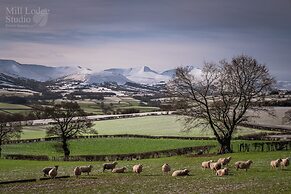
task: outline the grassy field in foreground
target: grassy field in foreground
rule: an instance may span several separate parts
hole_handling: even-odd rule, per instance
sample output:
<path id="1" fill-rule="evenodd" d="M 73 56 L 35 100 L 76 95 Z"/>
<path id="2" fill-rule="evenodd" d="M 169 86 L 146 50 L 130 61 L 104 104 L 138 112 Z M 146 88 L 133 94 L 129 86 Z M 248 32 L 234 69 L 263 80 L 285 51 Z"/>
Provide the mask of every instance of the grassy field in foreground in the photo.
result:
<path id="1" fill-rule="evenodd" d="M 61 179 L 41 181 L 30 183 L 22 183 L 3 185 L 0 186 L 0 193 L 56 193 L 61 191 L 63 193 L 158 193 L 255 193 L 291 193 L 291 166 L 286 170 L 271 170 L 269 164 L 271 160 L 290 156 L 291 152 L 281 151 L 280 152 L 256 153 L 237 153 L 226 155 L 233 157 L 229 166 L 230 172 L 230 176 L 218 177 L 210 170 L 202 170 L 200 167 L 202 161 L 213 159 L 216 160 L 222 156 L 200 157 L 196 157 L 183 156 L 167 158 L 141 160 L 139 161 L 119 161 L 118 167 L 126 166 L 129 170 L 123 174 L 114 174 L 110 172 L 102 173 L 102 162 L 72 162 L 32 161 L 0 160 L 0 180 L 10 180 L 34 178 L 38 178 L 42 177 L 41 168 L 48 166 L 59 165 L 59 176 L 64 175 L 73 175 L 73 170 L 75 166 L 93 164 L 93 170 L 90 176 L 84 175 L 77 179 L 73 177 L 66 179 Z M 169 163 L 173 170 L 186 168 L 190 169 L 190 176 L 184 177 L 173 177 L 161 174 L 161 165 L 164 163 Z M 253 164 L 248 172 L 234 170 L 233 165 L 235 161 L 253 159 Z M 144 167 L 143 172 L 139 175 L 133 174 L 131 171 L 132 166 L 140 162 Z"/>
<path id="2" fill-rule="evenodd" d="M 115 154 L 134 153 L 141 152 L 154 151 L 170 149 L 186 147 L 205 145 L 213 144 L 216 145 L 215 141 L 190 140 L 162 139 L 153 139 L 131 138 L 104 138 L 100 139 L 85 139 L 73 140 L 69 141 L 69 145 L 71 150 L 71 155 L 88 155 Z M 34 143 L 16 144 L 2 145 L 3 150 L 2 151 L 3 154 L 17 154 L 38 155 L 59 156 L 63 156 L 62 152 L 58 152 L 54 145 L 60 145 L 60 143 L 54 142 L 40 142 Z"/>

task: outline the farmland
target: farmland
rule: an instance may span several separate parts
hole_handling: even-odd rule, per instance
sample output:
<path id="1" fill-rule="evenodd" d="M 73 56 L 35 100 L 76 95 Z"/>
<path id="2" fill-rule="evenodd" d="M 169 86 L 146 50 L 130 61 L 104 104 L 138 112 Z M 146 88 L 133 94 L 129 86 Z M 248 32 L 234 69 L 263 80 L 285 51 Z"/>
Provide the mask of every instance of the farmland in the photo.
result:
<path id="1" fill-rule="evenodd" d="M 216 145 L 216 141 L 201 141 L 169 139 L 153 139 L 131 138 L 100 138 L 95 139 L 86 139 L 72 140 L 68 143 L 71 149 L 71 155 L 90 155 L 113 154 L 121 154 L 142 152 L 155 151 L 170 149 L 180 148 L 185 147 L 189 147 L 213 144 Z M 56 142 L 39 142 L 35 143 L 15 144 L 3 145 L 3 154 L 14 154 L 37 155 L 60 156 L 64 155 L 63 154 L 61 149 L 59 153 L 55 148 Z"/>
<path id="2" fill-rule="evenodd" d="M 99 135 L 127 134 L 150 135 L 156 136 L 160 135 L 173 136 L 185 136 L 213 137 L 211 130 L 208 128 L 201 128 L 203 127 L 193 129 L 187 132 L 183 131 L 184 129 L 183 122 L 178 120 L 178 117 L 173 115 L 164 115 L 162 116 L 150 116 L 120 119 L 102 121 L 98 121 L 94 122 L 94 127 Z M 45 137 L 45 126 L 26 126 L 23 128 L 22 139 L 36 138 L 40 138 Z M 241 127 L 237 132 L 235 136 L 255 133 L 263 131 Z"/>
<path id="3" fill-rule="evenodd" d="M 172 193 L 225 193 L 229 192 L 234 193 L 291 193 L 291 188 L 290 184 L 291 178 L 291 171 L 289 167 L 287 170 L 270 170 L 269 164 L 271 159 L 290 156 L 290 152 L 284 151 L 265 153 L 258 152 L 246 153 L 238 153 L 228 154 L 233 158 L 230 164 L 230 175 L 225 177 L 217 177 L 209 170 L 201 170 L 200 166 L 202 161 L 213 159 L 217 160 L 220 156 L 197 157 L 181 156 L 167 158 L 149 159 L 138 161 L 119 161 L 118 166 L 126 166 L 129 170 L 124 174 L 115 174 L 108 172 L 102 173 L 102 162 L 80 162 L 24 161 L 0 160 L 0 174 L 1 180 L 10 180 L 34 178 L 38 178 L 42 177 L 41 169 L 46 166 L 59 165 L 59 176 L 66 175 L 73 175 L 73 167 L 80 165 L 93 165 L 93 171 L 89 176 L 83 175 L 78 179 L 74 178 L 40 181 L 29 183 L 20 183 L 0 186 L 0 193 L 32 193 L 36 192 L 41 193 L 55 192 L 70 193 L 74 190 L 74 193 Z M 173 170 L 185 168 L 190 169 L 190 176 L 186 177 L 172 177 L 168 175 L 162 175 L 160 166 L 164 163 L 169 163 Z M 251 159 L 254 163 L 248 172 L 234 170 L 233 165 L 235 161 Z M 143 172 L 139 175 L 133 174 L 130 167 L 137 163 L 141 163 L 145 166 Z M 151 188 L 150 192 L 147 188 Z"/>

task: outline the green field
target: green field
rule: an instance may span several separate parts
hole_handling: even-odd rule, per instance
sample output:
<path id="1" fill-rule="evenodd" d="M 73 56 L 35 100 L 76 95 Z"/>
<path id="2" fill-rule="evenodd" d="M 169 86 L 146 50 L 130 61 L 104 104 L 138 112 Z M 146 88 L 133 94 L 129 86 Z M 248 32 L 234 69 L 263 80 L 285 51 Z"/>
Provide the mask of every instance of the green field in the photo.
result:
<path id="1" fill-rule="evenodd" d="M 163 116 L 151 116 L 139 117 L 123 119 L 117 119 L 113 120 L 99 121 L 94 122 L 94 129 L 96 129 L 99 135 L 127 134 L 151 135 L 156 136 L 178 136 L 209 137 L 213 137 L 212 131 L 210 129 L 196 128 L 188 132 L 183 132 L 184 127 L 182 121 L 177 121 L 178 117 L 173 115 L 165 115 Z M 45 137 L 45 126 L 27 126 L 23 128 L 22 138 L 24 139 L 35 138 L 41 138 Z M 249 134 L 260 132 L 265 132 L 267 131 L 258 130 L 247 128 L 241 127 L 233 136 Z"/>
<path id="2" fill-rule="evenodd" d="M 212 129 L 199 127 L 194 128 L 190 131 L 186 132 L 182 130 L 184 130 L 183 122 L 178 120 L 177 121 L 178 117 L 174 115 L 166 115 L 162 116 L 151 116 L 141 117 L 122 119 L 99 121 L 95 122 L 95 126 L 94 127 L 100 135 L 107 134 L 107 135 L 114 134 L 132 134 L 162 136 L 160 135 L 171 136 L 185 136 L 213 137 L 213 134 L 211 130 Z M 242 135 L 260 132 L 263 132 L 258 130 L 240 127 L 235 135 Z"/>
<path id="3" fill-rule="evenodd" d="M 32 109 L 29 107 L 24 105 L 16 104 L 4 103 L 0 102 L 0 109 L 3 109 L 1 110 L 0 111 L 0 112 L 11 113 L 24 113 L 29 111 Z M 9 110 L 11 109 L 16 109 L 14 110 Z M 18 109 L 20 110 L 17 110 Z"/>
<path id="4" fill-rule="evenodd" d="M 154 139 L 132 138 L 100 138 L 96 139 L 85 139 L 73 140 L 69 141 L 69 145 L 71 150 L 71 155 L 86 155 L 119 154 L 134 153 L 143 152 L 163 150 L 170 149 L 186 147 L 205 145 L 213 144 L 216 145 L 216 141 L 207 141 L 166 139 Z M 14 154 L 37 155 L 60 156 L 64 155 L 62 152 L 58 152 L 55 148 L 56 145 L 60 145 L 61 144 L 54 141 L 52 142 L 40 142 L 34 143 L 14 144 L 2 145 L 3 150 L 2 153 L 5 154 Z"/>
<path id="5" fill-rule="evenodd" d="M 213 159 L 216 160 L 222 156 L 200 157 L 194 157 L 184 156 L 155 159 L 149 159 L 137 161 L 119 161 L 118 167 L 126 166 L 129 170 L 124 174 L 114 174 L 110 172 L 102 173 L 102 162 L 66 162 L 60 161 L 56 162 L 50 161 L 26 161 L 0 160 L 0 180 L 10 180 L 34 178 L 38 178 L 42 177 L 41 169 L 47 166 L 59 165 L 58 176 L 67 175 L 73 175 L 73 170 L 75 166 L 93 164 L 93 171 L 90 176 L 84 175 L 77 179 L 73 177 L 66 179 L 61 179 L 41 181 L 30 183 L 23 183 L 0 185 L 0 193 L 60 193 L 97 193 L 243 193 L 291 193 L 291 166 L 286 170 L 271 170 L 269 164 L 272 159 L 289 157 L 291 153 L 286 151 L 279 151 L 281 152 L 237 153 L 226 155 L 233 157 L 229 166 L 230 172 L 230 176 L 218 177 L 210 170 L 202 170 L 200 166 L 202 161 Z M 186 177 L 172 177 L 168 175 L 163 175 L 161 171 L 161 167 L 164 162 L 170 164 L 173 170 L 186 168 L 190 169 L 190 176 Z M 235 161 L 253 159 L 253 164 L 248 172 L 234 170 L 233 165 Z M 144 164 L 143 172 L 139 175 L 133 174 L 131 171 L 132 166 L 138 163 Z"/>

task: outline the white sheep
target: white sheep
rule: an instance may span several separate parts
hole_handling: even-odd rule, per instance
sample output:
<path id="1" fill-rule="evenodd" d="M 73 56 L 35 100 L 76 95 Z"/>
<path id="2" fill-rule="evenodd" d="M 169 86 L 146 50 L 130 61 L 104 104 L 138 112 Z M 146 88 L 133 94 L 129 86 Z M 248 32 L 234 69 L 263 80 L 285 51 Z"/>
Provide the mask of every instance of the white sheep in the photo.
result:
<path id="1" fill-rule="evenodd" d="M 165 163 L 162 167 L 162 171 L 164 174 L 170 172 L 171 170 L 171 168 L 169 164 Z"/>
<path id="2" fill-rule="evenodd" d="M 232 157 L 226 157 L 228 158 L 219 158 L 217 162 L 221 163 L 224 167 L 226 165 L 230 162 L 231 158 Z"/>
<path id="3" fill-rule="evenodd" d="M 127 168 L 125 167 L 121 167 L 123 168 L 114 168 L 112 171 L 112 173 L 124 173 Z"/>
<path id="4" fill-rule="evenodd" d="M 236 170 L 241 169 L 245 169 L 247 172 L 247 169 L 249 169 L 251 164 L 254 163 L 250 160 L 246 160 L 248 161 L 239 161 L 235 163 Z"/>
<path id="5" fill-rule="evenodd" d="M 76 168 L 75 166 L 74 173 L 76 177 L 80 176 L 82 172 L 80 168 L 80 167 L 77 166 Z"/>
<path id="6" fill-rule="evenodd" d="M 143 165 L 139 164 L 135 165 L 133 167 L 133 172 L 136 173 L 140 174 L 142 171 Z"/>
<path id="7" fill-rule="evenodd" d="M 45 167 L 47 168 L 43 168 L 42 171 L 43 172 L 45 177 L 48 175 L 49 175 L 49 171 L 55 167 Z M 55 166 L 56 169 L 58 169 L 58 166 Z"/>
<path id="8" fill-rule="evenodd" d="M 274 160 L 271 161 L 270 164 L 271 165 L 272 169 L 279 167 L 282 161 L 281 157 L 280 159 Z"/>
<path id="9" fill-rule="evenodd" d="M 51 169 L 48 174 L 51 179 L 52 177 L 52 179 L 56 177 L 58 173 L 57 170 L 57 168 L 55 167 Z"/>
<path id="10" fill-rule="evenodd" d="M 221 169 L 222 166 L 221 163 L 217 162 L 214 162 L 210 163 L 210 169 L 214 171 L 216 171 L 220 169 Z"/>
<path id="11" fill-rule="evenodd" d="M 208 160 L 210 161 L 206 161 L 202 162 L 201 166 L 202 168 L 203 169 L 210 168 L 210 163 L 214 162 L 212 161 L 214 160 Z"/>
<path id="12" fill-rule="evenodd" d="M 107 169 L 112 171 L 116 166 L 118 164 L 116 161 L 112 163 L 104 163 L 103 166 L 103 172 Z"/>
<path id="13" fill-rule="evenodd" d="M 91 165 L 87 166 L 79 166 L 80 171 L 83 173 L 87 173 L 89 176 L 89 174 L 91 171 L 93 167 L 94 166 Z"/>
<path id="14" fill-rule="evenodd" d="M 224 169 L 220 169 L 216 171 L 216 175 L 219 176 L 223 176 L 228 175 L 228 170 L 229 172 L 228 168 L 222 168 Z"/>
<path id="15" fill-rule="evenodd" d="M 290 158 L 284 158 L 286 159 L 282 159 L 281 163 L 280 161 L 281 168 L 287 168 L 285 167 L 289 166 L 290 162 Z"/>
<path id="16" fill-rule="evenodd" d="M 172 173 L 173 178 L 174 177 L 179 176 L 185 176 L 189 175 L 189 172 L 191 172 L 187 169 L 183 169 L 185 170 L 177 170 Z"/>

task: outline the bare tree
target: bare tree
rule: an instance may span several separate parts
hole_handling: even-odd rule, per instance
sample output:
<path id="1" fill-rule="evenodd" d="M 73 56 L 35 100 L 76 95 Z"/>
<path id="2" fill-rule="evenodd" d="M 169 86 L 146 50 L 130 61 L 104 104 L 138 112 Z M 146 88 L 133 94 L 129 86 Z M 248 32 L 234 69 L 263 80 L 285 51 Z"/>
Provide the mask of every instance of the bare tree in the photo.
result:
<path id="1" fill-rule="evenodd" d="M 194 75 L 189 67 L 179 67 L 176 71 L 176 76 L 168 85 L 169 92 L 174 96 L 174 102 L 179 105 L 179 114 L 184 115 L 186 130 L 201 125 L 208 126 L 212 129 L 213 133 L 220 145 L 220 153 L 232 152 L 231 147 L 231 141 L 233 133 L 239 124 L 247 120 L 249 116 L 246 115 L 247 110 L 257 110 L 260 103 L 264 101 L 267 94 L 274 82 L 274 80 L 270 75 L 266 66 L 258 63 L 253 57 L 242 55 L 233 58 L 229 63 L 227 60 L 220 61 L 219 65 L 215 64 L 205 63 L 200 75 Z"/>
<path id="2" fill-rule="evenodd" d="M 21 122 L 18 116 L 20 115 L 12 115 L 1 113 L 0 116 L 0 158 L 1 156 L 2 148 L 2 144 L 6 141 L 10 140 L 13 138 L 19 138 L 21 134 L 21 128 L 22 130 L 21 123 Z"/>
<path id="3" fill-rule="evenodd" d="M 76 102 L 63 102 L 59 104 L 55 104 L 51 107 L 42 107 L 42 111 L 45 113 L 46 117 L 53 120 L 52 126 L 48 128 L 47 133 L 48 136 L 57 136 L 61 138 L 62 142 L 62 147 L 64 154 L 64 158 L 66 161 L 70 154 L 70 150 L 68 145 L 68 141 L 72 138 L 78 135 L 86 133 L 95 133 L 95 131 L 91 129 L 93 123 L 85 117 L 85 113 Z M 38 111 L 40 110 L 38 106 Z"/>

